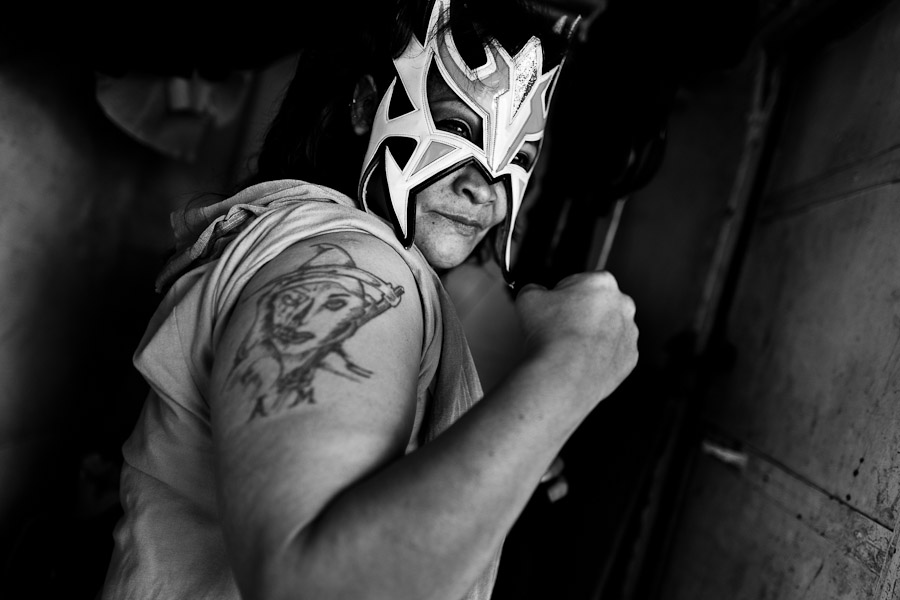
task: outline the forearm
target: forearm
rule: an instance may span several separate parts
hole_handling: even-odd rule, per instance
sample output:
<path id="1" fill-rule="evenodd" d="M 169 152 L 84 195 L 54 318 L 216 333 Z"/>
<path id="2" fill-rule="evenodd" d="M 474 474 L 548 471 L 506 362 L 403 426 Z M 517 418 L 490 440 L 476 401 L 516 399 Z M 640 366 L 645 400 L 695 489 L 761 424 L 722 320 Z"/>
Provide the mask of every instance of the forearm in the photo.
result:
<path id="1" fill-rule="evenodd" d="M 499 387 L 436 439 L 407 456 L 402 455 L 414 422 L 416 385 L 424 327 L 418 304 L 402 300 L 417 285 L 392 250 L 350 234 L 293 246 L 254 277 L 231 315 L 216 354 L 211 385 L 210 412 L 222 522 L 236 580 L 246 598 L 365 598 L 458 600 L 486 567 L 562 445 L 594 405 L 611 392 L 631 370 L 637 358 L 633 303 L 621 294 L 609 274 L 583 274 L 564 279 L 553 291 L 526 285 L 515 300 L 533 354 Z M 315 281 L 325 253 L 343 270 L 350 249 L 359 281 L 379 281 L 392 290 L 393 307 L 355 329 L 345 327 L 360 299 L 343 280 Z M 352 377 L 323 362 L 305 358 L 313 350 L 360 362 Z M 337 347 L 325 333 L 334 329 L 346 336 Z"/>
<path id="2" fill-rule="evenodd" d="M 297 593 L 299 597 L 333 598 L 457 599 L 465 593 L 490 560 L 532 494 L 542 474 L 585 415 L 587 403 L 576 398 L 587 391 L 579 385 L 578 366 L 560 357 L 543 355 L 526 361 L 493 393 L 486 398 L 437 439 L 344 491 L 294 537 L 280 557 L 268 564 L 265 586 L 272 591 Z"/>

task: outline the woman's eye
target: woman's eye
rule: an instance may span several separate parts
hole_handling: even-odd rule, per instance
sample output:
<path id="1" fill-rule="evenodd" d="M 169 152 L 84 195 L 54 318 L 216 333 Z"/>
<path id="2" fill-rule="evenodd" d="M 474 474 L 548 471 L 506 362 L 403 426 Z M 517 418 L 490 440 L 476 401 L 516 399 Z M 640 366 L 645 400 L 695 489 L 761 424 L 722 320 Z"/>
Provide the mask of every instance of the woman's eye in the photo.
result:
<path id="1" fill-rule="evenodd" d="M 294 306 L 298 306 L 300 303 L 300 299 L 290 294 L 282 294 L 279 299 L 279 302 L 285 305 L 293 307 Z"/>
<path id="2" fill-rule="evenodd" d="M 462 120 L 456 119 L 447 119 L 438 122 L 436 125 L 439 130 L 445 131 L 461 137 L 472 142 L 472 133 L 468 124 Z"/>
<path id="3" fill-rule="evenodd" d="M 346 301 L 342 299 L 335 299 L 331 298 L 323 304 L 325 308 L 331 311 L 335 311 L 339 310 L 343 308 L 347 305 Z"/>
<path id="4" fill-rule="evenodd" d="M 525 169 L 529 169 L 531 165 L 531 159 L 530 155 L 525 152 L 518 152 L 515 156 L 511 162 L 516 165 L 518 165 Z"/>

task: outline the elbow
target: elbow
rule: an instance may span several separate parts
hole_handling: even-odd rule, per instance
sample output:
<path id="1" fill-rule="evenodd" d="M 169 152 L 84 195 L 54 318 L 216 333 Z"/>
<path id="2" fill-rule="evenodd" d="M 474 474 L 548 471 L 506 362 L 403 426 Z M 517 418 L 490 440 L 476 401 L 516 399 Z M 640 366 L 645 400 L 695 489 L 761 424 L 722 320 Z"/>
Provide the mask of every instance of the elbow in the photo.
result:
<path id="1" fill-rule="evenodd" d="M 325 600 L 353 598 L 352 591 L 347 588 L 348 580 L 340 574 L 337 562 L 329 559 L 311 548 L 307 535 L 299 534 L 282 544 L 275 550 L 270 549 L 259 552 L 243 553 L 244 565 L 235 565 L 233 569 L 242 598 L 246 600 Z"/>

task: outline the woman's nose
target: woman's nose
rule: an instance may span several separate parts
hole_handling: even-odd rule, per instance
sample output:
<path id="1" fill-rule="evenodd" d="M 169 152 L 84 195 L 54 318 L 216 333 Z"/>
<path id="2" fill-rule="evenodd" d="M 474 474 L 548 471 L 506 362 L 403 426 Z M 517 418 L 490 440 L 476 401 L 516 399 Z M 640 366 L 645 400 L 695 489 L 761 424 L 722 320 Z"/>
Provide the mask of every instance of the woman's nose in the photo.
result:
<path id="1" fill-rule="evenodd" d="M 502 186 L 502 183 L 490 184 L 482 171 L 474 165 L 470 163 L 460 170 L 457 175 L 454 182 L 454 187 L 457 194 L 464 196 L 470 201 L 475 204 L 484 204 L 493 203 L 498 200 L 499 190 Z"/>

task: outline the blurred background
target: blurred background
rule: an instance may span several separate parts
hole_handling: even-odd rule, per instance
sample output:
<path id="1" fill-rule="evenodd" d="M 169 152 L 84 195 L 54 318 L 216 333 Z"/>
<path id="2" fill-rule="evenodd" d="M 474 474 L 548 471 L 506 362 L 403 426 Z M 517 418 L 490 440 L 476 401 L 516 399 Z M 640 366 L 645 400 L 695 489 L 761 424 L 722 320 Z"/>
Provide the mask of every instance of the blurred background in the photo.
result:
<path id="1" fill-rule="evenodd" d="M 593 412 L 562 451 L 569 494 L 553 502 L 541 486 L 506 542 L 496 599 L 622 600 L 860 598 L 900 598 L 897 505 L 900 494 L 900 208 L 896 192 L 900 171 L 900 3 L 896 0 L 546 0 L 540 4 L 553 13 L 584 17 L 555 97 L 544 150 L 526 202 L 515 253 L 516 280 L 552 284 L 570 273 L 607 267 L 638 306 L 640 366 L 621 388 Z M 3 19 L 0 34 L 0 598 L 93 598 L 104 579 L 118 508 L 120 451 L 148 391 L 130 358 L 159 299 L 152 282 L 173 248 L 168 213 L 201 194 L 227 193 L 246 176 L 302 49 L 350 34 L 366 12 L 350 2 L 296 7 L 288 19 L 275 11 L 194 16 L 153 11 L 139 19 L 108 13 L 24 17 Z M 447 273 L 444 281 L 457 304 L 486 390 L 494 386 L 518 360 L 522 343 L 509 292 L 494 265 L 471 265 Z"/>

